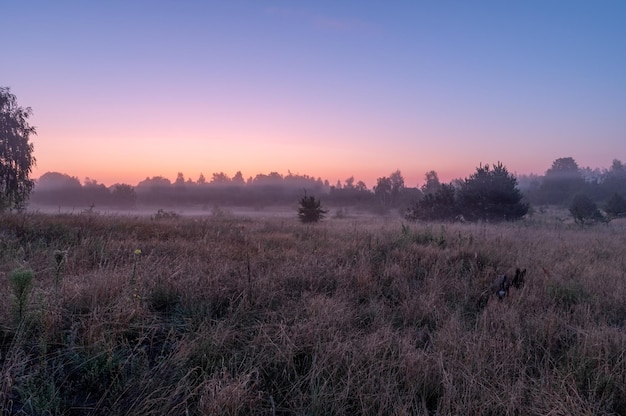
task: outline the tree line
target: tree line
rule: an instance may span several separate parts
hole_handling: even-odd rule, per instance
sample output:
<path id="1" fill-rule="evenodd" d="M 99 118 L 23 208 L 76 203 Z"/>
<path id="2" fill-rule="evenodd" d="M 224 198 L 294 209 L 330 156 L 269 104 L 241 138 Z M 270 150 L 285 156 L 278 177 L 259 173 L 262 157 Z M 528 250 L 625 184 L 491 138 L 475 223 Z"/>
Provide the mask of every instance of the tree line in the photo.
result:
<path id="1" fill-rule="evenodd" d="M 554 205 L 568 206 L 573 218 L 580 224 L 626 216 L 626 166 L 617 158 L 607 170 L 580 168 L 572 157 L 557 158 L 543 176 L 535 175 L 516 177 L 501 163 L 479 165 L 471 176 L 446 183 L 440 183 L 436 170 L 426 172 L 424 184 L 420 188 L 407 186 L 400 170 L 379 178 L 370 190 L 363 182 L 351 177 L 332 185 L 327 180 L 291 173 L 284 175 L 274 172 L 244 179 L 239 170 L 232 178 L 222 172 L 213 173 L 209 181 L 202 173 L 195 182 L 179 173 L 173 182 L 161 176 L 147 178 L 136 185 L 118 184 L 108 187 L 88 178 L 82 183 L 76 178 L 60 172 L 48 172 L 35 181 L 30 177 L 35 161 L 30 136 L 36 134 L 36 130 L 27 122 L 33 110 L 17 106 L 17 99 L 8 88 L 0 88 L 0 210 L 23 209 L 28 201 L 38 204 L 73 206 L 112 206 L 120 208 L 132 208 L 138 205 L 178 206 L 183 205 L 221 205 L 258 206 L 292 204 L 298 200 L 307 202 L 310 207 L 321 208 L 314 195 L 323 196 L 326 203 L 336 206 L 356 206 L 383 213 L 396 209 L 408 219 L 421 220 L 512 221 L 523 217 L 531 211 L 531 206 Z"/>
<path id="2" fill-rule="evenodd" d="M 300 199 L 304 193 L 323 198 L 326 205 L 337 207 L 353 206 L 381 213 L 397 210 L 411 220 L 466 221 L 512 221 L 532 212 L 532 208 L 547 205 L 575 206 L 573 217 L 583 222 L 593 218 L 599 219 L 598 206 L 602 207 L 606 214 L 612 218 L 623 216 L 626 209 L 623 201 L 626 194 L 626 166 L 616 158 L 609 169 L 599 170 L 581 169 L 571 156 L 555 160 L 544 176 L 535 175 L 522 177 L 522 187 L 516 177 L 501 163 L 479 165 L 469 177 L 441 184 L 436 170 L 426 172 L 423 185 L 419 187 L 407 187 L 400 169 L 379 178 L 371 189 L 362 182 L 351 177 L 331 185 L 328 180 L 290 173 L 284 175 L 274 172 L 244 179 L 240 171 L 231 178 L 223 172 L 213 173 L 209 181 L 201 174 L 195 182 L 180 172 L 174 181 L 158 176 L 147 178 L 136 185 L 118 184 L 108 187 L 88 178 L 82 183 L 76 178 L 63 173 L 49 172 L 38 179 L 31 200 L 37 204 L 85 206 L 93 205 L 131 208 L 137 205 L 181 206 L 198 205 L 207 206 L 232 205 L 258 207 L 291 204 Z M 591 214 L 589 204 L 596 207 Z"/>
<path id="3" fill-rule="evenodd" d="M 384 178 L 380 180 L 383 185 L 371 190 L 361 181 L 355 181 L 353 177 L 331 185 L 328 180 L 289 172 L 286 176 L 275 172 L 267 174 L 258 174 L 245 180 L 239 171 L 232 178 L 223 172 L 213 173 L 209 181 L 202 173 L 196 181 L 184 177 L 184 173 L 179 173 L 174 181 L 161 176 L 148 177 L 134 186 L 129 184 L 118 184 L 108 187 L 88 177 L 83 183 L 77 178 L 60 172 L 47 172 L 38 179 L 31 197 L 31 203 L 41 205 L 86 206 L 109 206 L 123 208 L 129 208 L 139 205 L 182 206 L 195 205 L 226 205 L 258 207 L 291 204 L 307 192 L 312 195 L 325 195 L 325 201 L 337 205 L 368 207 L 373 206 L 380 210 L 398 209 L 402 201 L 407 202 L 411 191 L 405 188 L 402 174 L 398 171 L 390 175 L 393 181 Z M 415 188 L 412 192 L 416 195 L 419 191 Z"/>
<path id="4" fill-rule="evenodd" d="M 532 175 L 525 177 L 525 187 L 521 189 L 517 178 L 509 172 L 502 163 L 477 167 L 475 172 L 466 179 L 453 181 L 447 184 L 440 184 L 436 172 L 432 171 L 426 174 L 426 182 L 422 189 L 423 196 L 408 210 L 406 218 L 418 220 L 441 220 L 496 221 L 515 220 L 533 212 L 531 208 L 549 205 L 567 207 L 574 220 L 582 225 L 600 221 L 608 222 L 615 218 L 626 216 L 626 166 L 616 158 L 609 169 L 581 169 L 572 157 L 563 157 L 555 160 L 544 176 Z"/>

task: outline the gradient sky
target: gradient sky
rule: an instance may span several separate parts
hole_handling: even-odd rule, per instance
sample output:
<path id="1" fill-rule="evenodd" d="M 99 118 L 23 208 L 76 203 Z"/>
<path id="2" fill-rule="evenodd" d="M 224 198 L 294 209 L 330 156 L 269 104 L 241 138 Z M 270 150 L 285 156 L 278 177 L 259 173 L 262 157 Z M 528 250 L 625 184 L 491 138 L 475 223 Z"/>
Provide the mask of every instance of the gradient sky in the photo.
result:
<path id="1" fill-rule="evenodd" d="M 117 182 L 136 183 L 148 176 L 161 175 L 173 180 L 179 171 L 191 178 L 222 171 L 231 176 L 240 169 L 245 177 L 272 171 L 306 174 L 335 182 L 353 176 L 372 187 L 376 179 L 400 168 L 409 187 L 422 184 L 425 171 L 436 170 L 443 181 L 470 175 L 480 163 L 502 161 L 513 173 L 544 173 L 555 158 L 572 156 L 581 167 L 609 167 L 614 157 L 626 162 L 626 0 L 424 1 L 197 1 L 185 0 L 63 1 L 2 0 L 0 7 L 0 38 L 2 42 L 0 85 L 10 87 L 20 105 L 33 107 L 31 122 L 39 132 L 33 139 L 37 164 L 34 177 L 53 170 L 111 185 Z"/>

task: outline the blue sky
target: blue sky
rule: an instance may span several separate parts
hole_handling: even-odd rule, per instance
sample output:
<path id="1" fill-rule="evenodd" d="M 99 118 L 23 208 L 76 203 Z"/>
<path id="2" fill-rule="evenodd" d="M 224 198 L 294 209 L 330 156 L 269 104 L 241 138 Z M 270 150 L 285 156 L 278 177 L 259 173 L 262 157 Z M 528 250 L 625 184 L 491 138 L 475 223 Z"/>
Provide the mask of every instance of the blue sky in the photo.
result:
<path id="1" fill-rule="evenodd" d="M 354 175 L 372 186 L 377 178 L 400 168 L 410 186 L 422 183 L 424 173 L 435 168 L 444 180 L 467 176 L 480 164 L 502 161 L 512 172 L 543 173 L 555 158 L 571 156 L 582 166 L 608 167 L 614 158 L 626 160 L 626 1 L 411 1 L 404 2 L 332 1 L 100 1 L 5 1 L 0 33 L 6 58 L 0 66 L 0 85 L 10 87 L 21 105 L 33 107 L 38 134 L 34 139 L 39 174 L 53 170 L 108 183 L 137 182 L 147 176 L 162 175 L 172 178 L 180 171 L 190 178 L 222 171 L 232 175 L 240 169 L 246 177 L 260 173 L 293 171 L 335 181 Z"/>

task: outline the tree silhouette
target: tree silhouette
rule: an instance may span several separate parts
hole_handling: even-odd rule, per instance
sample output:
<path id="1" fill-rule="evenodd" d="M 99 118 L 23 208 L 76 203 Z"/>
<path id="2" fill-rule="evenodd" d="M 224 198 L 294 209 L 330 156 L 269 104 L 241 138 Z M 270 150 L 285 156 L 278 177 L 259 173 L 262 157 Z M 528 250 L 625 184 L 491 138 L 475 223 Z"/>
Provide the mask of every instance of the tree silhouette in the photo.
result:
<path id="1" fill-rule="evenodd" d="M 427 220 L 452 221 L 461 213 L 456 202 L 456 190 L 452 184 L 439 184 L 437 190 L 433 192 L 425 194 L 423 198 L 418 201 L 414 206 L 408 209 L 406 216 L 407 220 Z"/>
<path id="2" fill-rule="evenodd" d="M 32 113 L 31 107 L 23 108 L 18 106 L 16 96 L 11 93 L 9 88 L 0 87 L 0 210 L 15 208 L 23 208 L 34 185 L 34 181 L 29 176 L 36 161 L 33 155 L 33 144 L 29 142 L 30 135 L 36 135 L 36 129 L 28 124 L 28 119 Z"/>
<path id="3" fill-rule="evenodd" d="M 511 175 L 503 164 L 499 162 L 493 166 L 487 165 L 479 166 L 474 173 L 461 184 L 458 195 L 458 202 L 464 218 L 471 221 L 489 221 L 516 220 L 524 216 L 528 211 L 528 205 L 521 202 L 523 196 L 517 186 L 517 179 Z"/>
<path id="4" fill-rule="evenodd" d="M 229 176 L 226 173 L 222 172 L 216 172 L 212 174 L 212 178 L 211 183 L 213 185 L 217 185 L 221 186 L 230 184 L 231 180 Z"/>
<path id="5" fill-rule="evenodd" d="M 431 186 L 431 191 L 427 193 L 412 207 L 407 211 L 406 218 L 410 220 L 430 220 L 453 221 L 462 216 L 467 221 L 500 221 L 505 220 L 512 221 L 522 217 L 528 212 L 528 205 L 521 202 L 523 196 L 517 186 L 517 179 L 510 174 L 502 163 L 498 163 L 492 166 L 488 165 L 479 166 L 474 174 L 462 181 L 456 186 L 451 183 Z M 431 171 L 426 175 L 433 185 L 437 179 L 435 171 Z"/>
<path id="6" fill-rule="evenodd" d="M 70 176 L 66 174 L 58 172 L 45 172 L 37 181 L 37 190 L 56 190 L 54 191 L 62 190 L 77 190 L 81 188 L 80 180 L 76 177 Z"/>
<path id="7" fill-rule="evenodd" d="M 396 207 L 399 203 L 401 194 L 405 188 L 405 182 L 400 170 L 396 170 L 396 171 L 390 174 L 389 178 L 391 185 L 391 204 Z"/>
<path id="8" fill-rule="evenodd" d="M 232 184 L 239 186 L 243 186 L 245 184 L 245 180 L 244 179 L 241 171 L 237 171 L 236 173 L 231 180 Z"/>
<path id="9" fill-rule="evenodd" d="M 626 199 L 616 192 L 606 202 L 603 208 L 609 218 L 610 219 L 622 217 L 626 217 Z"/>
<path id="10" fill-rule="evenodd" d="M 580 191 L 584 185 L 584 180 L 577 163 L 572 157 L 563 157 L 555 160 L 550 169 L 547 170 L 544 178 L 539 190 L 540 196 L 540 200 L 549 204 L 560 204 L 569 200 L 575 193 Z"/>
<path id="11" fill-rule="evenodd" d="M 174 185 L 179 187 L 185 185 L 185 178 L 183 173 L 178 171 L 176 180 L 174 181 Z"/>
<path id="12" fill-rule="evenodd" d="M 425 174 L 425 182 L 423 186 L 422 184 L 421 191 L 425 194 L 433 194 L 438 191 L 441 186 L 438 176 L 437 171 L 431 170 Z"/>
<path id="13" fill-rule="evenodd" d="M 306 193 L 300 201 L 300 206 L 298 209 L 298 216 L 301 222 L 306 223 L 314 223 L 319 221 L 324 218 L 324 217 L 327 212 L 328 211 L 321 208 L 321 201 L 313 196 L 307 196 Z"/>
<path id="14" fill-rule="evenodd" d="M 623 192 L 626 188 L 626 167 L 620 160 L 614 159 L 610 168 L 606 173 L 602 185 L 605 190 L 607 195 L 612 195 L 619 192 Z"/>
<path id="15" fill-rule="evenodd" d="M 128 184 L 117 184 L 112 187 L 111 195 L 112 195 L 113 202 L 116 206 L 121 207 L 128 208 L 132 207 L 136 204 L 137 196 L 135 192 L 134 187 Z"/>
<path id="16" fill-rule="evenodd" d="M 374 194 L 378 197 L 382 209 L 385 210 L 388 206 L 390 202 L 392 189 L 392 182 L 390 178 L 386 177 L 382 177 L 377 179 L 377 183 L 374 189 Z"/>
<path id="17" fill-rule="evenodd" d="M 579 194 L 574 197 L 569 208 L 570 213 L 573 217 L 576 223 L 584 227 L 584 225 L 604 219 L 596 204 L 590 197 L 584 194 Z"/>

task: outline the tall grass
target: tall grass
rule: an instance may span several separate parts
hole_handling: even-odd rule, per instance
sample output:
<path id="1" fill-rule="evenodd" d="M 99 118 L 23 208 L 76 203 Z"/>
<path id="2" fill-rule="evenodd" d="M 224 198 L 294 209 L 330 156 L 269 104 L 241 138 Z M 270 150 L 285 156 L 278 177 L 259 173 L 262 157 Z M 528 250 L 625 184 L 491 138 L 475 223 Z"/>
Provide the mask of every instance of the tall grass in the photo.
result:
<path id="1" fill-rule="evenodd" d="M 158 219 L 85 215 L 3 215 L 0 230 L 0 271 L 7 276 L 18 267 L 33 269 L 36 278 L 17 322 L 10 301 L 0 304 L 0 406 L 4 414 L 118 415 L 211 414 L 219 415 L 298 414 L 438 415 L 442 414 L 579 415 L 626 414 L 626 284 L 626 228 L 615 220 L 610 227 L 584 228 L 537 219 L 517 224 L 403 224 L 398 220 L 331 219 L 312 227 L 285 218 L 253 220 L 228 216 Z M 496 275 L 514 271 L 516 267 L 527 268 L 526 284 L 500 301 L 490 290 Z M 63 279 L 59 281 L 60 263 L 50 262 L 63 249 Z M 6 278 L 1 294 L 6 300 L 14 296 Z"/>

